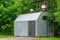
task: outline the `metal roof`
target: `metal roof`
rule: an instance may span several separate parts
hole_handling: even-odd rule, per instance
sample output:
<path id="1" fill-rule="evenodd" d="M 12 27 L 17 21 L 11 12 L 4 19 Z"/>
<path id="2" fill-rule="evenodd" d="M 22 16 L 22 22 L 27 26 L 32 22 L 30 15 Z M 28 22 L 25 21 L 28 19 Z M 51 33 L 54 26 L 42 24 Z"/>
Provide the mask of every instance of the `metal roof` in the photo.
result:
<path id="1" fill-rule="evenodd" d="M 37 20 L 41 13 L 42 12 L 37 12 L 35 13 L 31 13 L 25 14 L 21 14 L 16 18 L 15 22 L 18 21 L 30 21 Z"/>

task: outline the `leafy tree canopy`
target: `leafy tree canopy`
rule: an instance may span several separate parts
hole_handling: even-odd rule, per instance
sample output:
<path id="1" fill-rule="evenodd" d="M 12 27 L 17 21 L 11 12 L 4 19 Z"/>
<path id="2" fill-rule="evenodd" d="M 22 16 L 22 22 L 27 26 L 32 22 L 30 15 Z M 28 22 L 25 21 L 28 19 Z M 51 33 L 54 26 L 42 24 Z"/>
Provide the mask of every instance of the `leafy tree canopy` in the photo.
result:
<path id="1" fill-rule="evenodd" d="M 25 13 L 29 12 L 30 8 L 36 9 L 35 8 L 35 4 L 30 4 L 35 0 L 0 0 L 0 30 L 1 32 L 0 33 L 5 33 L 10 34 L 8 33 L 13 34 L 13 28 L 14 26 L 13 25 L 15 18 L 19 15 L 23 13 Z M 9 29 L 9 30 L 8 31 L 8 29 Z"/>

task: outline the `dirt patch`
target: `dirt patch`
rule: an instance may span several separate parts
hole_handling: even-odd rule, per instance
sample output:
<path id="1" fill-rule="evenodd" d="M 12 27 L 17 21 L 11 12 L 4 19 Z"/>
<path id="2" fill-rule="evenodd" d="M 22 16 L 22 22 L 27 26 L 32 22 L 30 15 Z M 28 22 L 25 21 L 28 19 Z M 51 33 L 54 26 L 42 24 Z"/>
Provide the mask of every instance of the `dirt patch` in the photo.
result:
<path id="1" fill-rule="evenodd" d="M 13 38 L 1 38 L 0 40 L 31 40 L 35 37 L 15 37 Z"/>

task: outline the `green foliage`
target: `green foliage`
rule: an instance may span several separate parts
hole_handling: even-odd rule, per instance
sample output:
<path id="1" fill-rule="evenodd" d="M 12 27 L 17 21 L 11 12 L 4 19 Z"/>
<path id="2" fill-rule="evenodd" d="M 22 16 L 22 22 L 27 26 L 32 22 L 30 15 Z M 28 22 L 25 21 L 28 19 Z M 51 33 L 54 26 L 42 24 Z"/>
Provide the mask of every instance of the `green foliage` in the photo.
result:
<path id="1" fill-rule="evenodd" d="M 60 25 L 60 12 L 55 12 L 57 13 L 54 13 L 56 19 L 54 21 L 59 23 Z"/>
<path id="2" fill-rule="evenodd" d="M 53 12 L 54 16 L 54 21 L 53 19 L 55 30 L 55 36 L 60 36 L 60 0 L 55 0 L 54 3 L 54 14 Z M 49 5 L 48 10 L 49 8 L 49 13 L 48 17 L 50 20 L 51 23 L 53 21 L 51 20 L 53 16 L 52 13 L 53 9 L 52 11 L 52 0 L 48 0 L 49 4 L 48 7 Z"/>
<path id="3" fill-rule="evenodd" d="M 14 38 L 14 35 L 6 35 L 0 34 L 0 38 Z"/>
<path id="4" fill-rule="evenodd" d="M 43 37 L 41 38 L 35 38 L 32 40 L 60 40 L 60 38 L 52 37 L 45 37 L 47 38 Z"/>
<path id="5" fill-rule="evenodd" d="M 48 19 L 52 21 L 53 20 L 52 16 L 53 17 L 52 11 L 53 13 L 52 6 L 52 0 L 48 0 L 48 10 L 49 14 L 47 15 Z"/>
<path id="6" fill-rule="evenodd" d="M 60 0 L 56 0 L 57 4 L 57 8 L 55 10 L 57 11 L 54 13 L 55 17 L 55 22 L 59 22 L 60 25 Z"/>
<path id="7" fill-rule="evenodd" d="M 30 4 L 35 0 L 0 0 L 0 33 L 7 34 L 13 34 L 14 28 L 13 30 L 14 26 L 13 26 L 15 18 L 22 13 L 26 13 L 29 12 L 30 8 L 36 9 L 35 8 L 35 4 Z"/>
<path id="8" fill-rule="evenodd" d="M 57 11 L 54 13 L 55 18 L 54 23 L 55 21 L 55 30 L 56 36 L 60 36 L 60 0 L 56 0 L 57 6 L 55 10 Z"/>

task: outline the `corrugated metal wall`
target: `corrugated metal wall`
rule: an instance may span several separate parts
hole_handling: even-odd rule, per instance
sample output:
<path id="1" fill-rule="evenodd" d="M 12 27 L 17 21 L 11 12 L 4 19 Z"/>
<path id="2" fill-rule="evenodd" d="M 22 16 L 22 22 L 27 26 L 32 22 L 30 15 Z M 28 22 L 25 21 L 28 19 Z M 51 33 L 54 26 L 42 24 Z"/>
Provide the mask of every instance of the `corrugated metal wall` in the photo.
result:
<path id="1" fill-rule="evenodd" d="M 21 22 L 23 21 L 19 22 L 15 22 L 14 25 L 15 25 L 14 28 L 14 35 L 17 36 L 28 36 L 28 22 L 23 22 L 25 21 Z"/>
<path id="2" fill-rule="evenodd" d="M 38 18 L 37 23 L 37 36 L 47 36 L 47 21 L 45 20 L 43 20 L 42 15 L 41 13 L 41 16 Z"/>

